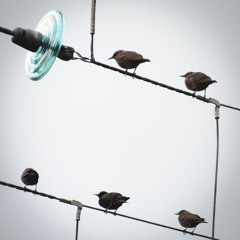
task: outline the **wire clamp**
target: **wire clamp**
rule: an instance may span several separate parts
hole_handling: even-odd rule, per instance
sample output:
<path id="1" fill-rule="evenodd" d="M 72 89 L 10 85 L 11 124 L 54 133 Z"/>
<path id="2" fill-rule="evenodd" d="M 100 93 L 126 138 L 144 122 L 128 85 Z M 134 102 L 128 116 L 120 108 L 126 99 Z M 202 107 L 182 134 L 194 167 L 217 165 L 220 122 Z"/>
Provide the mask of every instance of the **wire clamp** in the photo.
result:
<path id="1" fill-rule="evenodd" d="M 218 100 L 213 98 L 209 98 L 208 101 L 211 103 L 215 104 L 215 119 L 219 119 L 220 117 L 219 113 L 219 109 L 221 105 L 219 101 Z"/>
<path id="2" fill-rule="evenodd" d="M 82 203 L 76 200 L 72 200 L 71 203 L 72 205 L 77 206 L 76 221 L 79 221 L 80 219 L 81 212 L 82 208 Z"/>

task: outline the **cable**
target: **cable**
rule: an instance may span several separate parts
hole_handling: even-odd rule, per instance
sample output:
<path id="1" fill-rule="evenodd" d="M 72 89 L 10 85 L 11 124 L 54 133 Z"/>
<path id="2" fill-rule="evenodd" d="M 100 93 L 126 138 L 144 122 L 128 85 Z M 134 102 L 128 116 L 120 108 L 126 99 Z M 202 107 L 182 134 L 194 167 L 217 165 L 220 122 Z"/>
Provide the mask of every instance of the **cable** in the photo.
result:
<path id="1" fill-rule="evenodd" d="M 228 108 L 235 110 L 240 111 L 240 109 L 229 105 L 221 104 L 220 105 L 220 106 Z"/>
<path id="2" fill-rule="evenodd" d="M 13 31 L 10 30 L 6 28 L 0 26 L 0 32 L 13 36 L 14 36 L 14 35 Z"/>
<path id="3" fill-rule="evenodd" d="M 91 61 L 91 59 L 84 57 L 79 53 L 75 51 L 74 51 L 78 56 L 78 58 L 74 58 L 71 60 L 81 60 L 85 62 L 94 64 L 110 70 L 118 72 L 131 77 L 134 79 L 138 79 L 152 84 L 157 86 L 165 88 L 169 90 L 177 92 L 197 99 L 204 102 L 211 103 L 210 99 L 204 97 L 199 95 L 195 95 L 195 94 L 170 86 L 145 77 L 143 77 L 134 73 L 134 74 L 125 70 L 124 70 L 110 66 L 100 62 L 96 61 Z M 240 108 L 234 107 L 229 105 L 223 104 L 220 103 L 220 106 L 228 108 L 235 110 L 240 111 Z"/>
<path id="4" fill-rule="evenodd" d="M 212 228 L 212 239 L 214 239 L 215 231 L 215 226 L 216 212 L 216 208 L 217 192 L 217 188 L 218 174 L 219 156 L 219 108 L 217 105 L 215 108 L 216 130 L 217 139 L 216 156 L 216 163 L 215 176 L 214 193 L 213 210 Z"/>
<path id="5" fill-rule="evenodd" d="M 71 201 L 72 205 L 74 205 L 78 207 L 77 209 L 76 218 L 76 231 L 75 240 L 79 239 L 78 238 L 78 231 L 80 218 L 82 207 L 82 203 L 78 201 L 74 200 Z"/>
<path id="6" fill-rule="evenodd" d="M 78 234 L 79 222 L 80 221 L 76 220 L 76 231 L 75 240 L 78 240 Z"/>
<path id="7" fill-rule="evenodd" d="M 90 31 L 91 37 L 91 44 L 90 48 L 91 54 L 91 60 L 92 62 L 95 61 L 94 56 L 94 42 L 95 26 L 95 20 L 96 4 L 96 0 L 92 0 L 91 11 L 91 27 Z"/>
<path id="8" fill-rule="evenodd" d="M 191 235 L 193 235 L 208 239 L 212 239 L 211 237 L 195 233 L 194 233 L 180 229 L 164 225 L 146 220 L 121 214 L 119 213 L 115 213 L 110 211 L 106 211 L 103 209 L 96 208 L 91 206 L 85 205 L 82 204 L 82 207 L 88 208 L 93 210 L 100 211 L 102 212 L 111 214 L 115 216 L 118 216 L 130 219 L 141 222 L 153 225 L 160 227 L 166 228 L 172 230 L 190 234 Z M 26 188 L 22 187 L 12 184 L 1 181 L 0 180 L 0 185 L 6 186 L 12 188 L 26 192 L 33 193 L 31 194 L 38 195 L 44 197 L 46 197 L 50 199 L 57 200 L 63 203 L 71 205 L 73 201 L 68 200 L 63 198 L 59 198 L 48 194 L 36 191 Z M 221 240 L 216 238 L 215 238 L 212 240 Z"/>
<path id="9" fill-rule="evenodd" d="M 91 19 L 91 59 L 84 57 L 79 53 L 75 51 L 72 47 L 66 46 L 62 46 L 58 56 L 60 59 L 66 61 L 79 59 L 85 62 L 92 63 L 99 66 L 130 76 L 133 78 L 141 80 L 167 89 L 173 91 L 192 97 L 205 102 L 210 102 L 206 98 L 199 95 L 178 89 L 168 85 L 140 76 L 134 73 L 132 73 L 104 64 L 100 62 L 95 61 L 94 56 L 94 45 L 95 23 L 96 0 L 92 0 Z M 28 37 L 31 37 L 35 39 L 35 34 L 31 34 L 35 31 L 18 28 L 13 31 L 0 26 L 0 32 L 13 36 L 13 40 L 12 41 L 20 46 L 25 48 L 31 51 L 36 51 L 41 43 L 41 36 L 39 35 L 36 41 L 25 41 L 26 36 L 22 34 L 22 32 L 28 33 Z M 240 108 L 234 107 L 224 104 L 220 104 L 221 106 L 235 110 L 240 111 Z M 73 57 L 73 53 L 75 53 L 79 56 L 77 58 Z M 17 33 L 21 33 L 15 36 L 14 33 L 18 29 Z M 33 44 L 29 45 L 29 42 Z"/>

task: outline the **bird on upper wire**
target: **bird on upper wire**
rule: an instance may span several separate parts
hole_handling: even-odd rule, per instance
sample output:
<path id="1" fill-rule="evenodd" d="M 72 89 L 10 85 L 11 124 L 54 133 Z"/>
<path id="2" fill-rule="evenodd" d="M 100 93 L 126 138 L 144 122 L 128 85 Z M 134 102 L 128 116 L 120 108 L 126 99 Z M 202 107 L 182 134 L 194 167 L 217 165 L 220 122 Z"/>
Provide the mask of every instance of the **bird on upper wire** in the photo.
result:
<path id="1" fill-rule="evenodd" d="M 116 214 L 118 208 L 124 203 L 127 203 L 125 202 L 131 198 L 129 197 L 123 196 L 122 194 L 115 192 L 109 192 L 109 193 L 105 191 L 101 191 L 101 192 L 97 194 L 93 194 L 99 197 L 99 201 L 98 202 L 101 207 L 105 208 L 105 212 L 107 212 L 109 210 L 115 210 L 114 214 Z"/>
<path id="2" fill-rule="evenodd" d="M 201 223 L 207 223 L 204 218 L 202 218 L 196 214 L 191 213 L 185 210 L 182 210 L 177 213 L 174 215 L 179 215 L 178 220 L 181 226 L 185 228 L 184 231 L 186 232 L 188 228 L 193 228 L 192 234 L 194 231 L 197 225 Z"/>
<path id="3" fill-rule="evenodd" d="M 185 84 L 188 89 L 194 91 L 194 96 L 196 92 L 196 91 L 200 91 L 204 90 L 205 91 L 204 98 L 206 98 L 206 89 L 209 85 L 217 82 L 217 81 L 212 79 L 212 78 L 205 74 L 201 72 L 187 72 L 186 74 L 179 76 L 185 78 Z"/>
<path id="4" fill-rule="evenodd" d="M 143 56 L 136 52 L 132 51 L 119 50 L 115 52 L 112 57 L 108 58 L 111 59 L 115 59 L 118 65 L 123 68 L 127 70 L 126 71 L 127 73 L 128 69 L 132 69 L 134 68 L 133 74 L 135 74 L 136 68 L 137 68 L 139 64 L 146 62 L 150 62 L 150 60 L 148 59 L 143 58 Z"/>
<path id="5" fill-rule="evenodd" d="M 35 192 L 37 189 L 37 185 L 39 178 L 39 174 L 34 169 L 30 168 L 26 168 L 23 172 L 21 176 L 21 179 L 24 184 L 25 184 L 25 188 L 28 185 L 35 185 Z"/>

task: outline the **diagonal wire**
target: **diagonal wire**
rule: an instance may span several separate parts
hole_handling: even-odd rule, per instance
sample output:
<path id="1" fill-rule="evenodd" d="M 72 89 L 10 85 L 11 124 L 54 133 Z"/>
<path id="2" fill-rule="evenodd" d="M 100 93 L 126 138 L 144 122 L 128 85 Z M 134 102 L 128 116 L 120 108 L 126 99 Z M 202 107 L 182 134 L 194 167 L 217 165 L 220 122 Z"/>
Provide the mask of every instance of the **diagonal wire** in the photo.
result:
<path id="1" fill-rule="evenodd" d="M 116 213 L 109 211 L 86 205 L 83 204 L 82 206 L 86 208 L 94 210 L 99 211 L 106 213 L 109 213 L 113 215 L 122 217 L 145 223 L 148 224 L 154 225 L 160 227 L 166 228 L 172 230 L 190 234 L 191 235 L 193 235 L 208 239 L 212 239 L 211 237 L 195 233 L 194 233 L 180 229 L 164 225 L 146 220 L 121 214 L 120 213 Z M 29 189 L 25 187 L 22 187 L 12 184 L 1 181 L 0 180 L 0 185 L 6 186 L 10 188 L 12 188 L 26 192 L 33 193 L 31 194 L 42 196 L 40 197 L 45 197 L 53 200 L 57 200 L 63 203 L 67 204 L 72 205 L 72 201 L 67 199 L 61 198 L 44 193 Z M 221 240 L 216 238 L 215 238 L 212 240 Z"/>
<path id="2" fill-rule="evenodd" d="M 190 96 L 204 102 L 211 103 L 212 103 L 211 99 L 206 98 L 202 96 L 186 91 L 167 85 L 145 77 L 143 77 L 134 73 L 128 72 L 128 71 L 117 68 L 111 66 L 97 61 L 93 61 L 90 59 L 86 57 L 84 57 L 79 53 L 75 51 L 75 53 L 80 57 L 78 58 L 74 58 L 71 60 L 81 60 L 85 62 L 94 64 L 110 70 L 118 72 L 122 74 L 127 75 L 133 78 L 134 79 L 138 79 L 152 84 L 160 87 L 165 88 L 172 91 L 183 94 L 187 96 Z M 240 111 L 240 108 L 220 103 L 220 106 L 228 108 L 235 110 Z"/>

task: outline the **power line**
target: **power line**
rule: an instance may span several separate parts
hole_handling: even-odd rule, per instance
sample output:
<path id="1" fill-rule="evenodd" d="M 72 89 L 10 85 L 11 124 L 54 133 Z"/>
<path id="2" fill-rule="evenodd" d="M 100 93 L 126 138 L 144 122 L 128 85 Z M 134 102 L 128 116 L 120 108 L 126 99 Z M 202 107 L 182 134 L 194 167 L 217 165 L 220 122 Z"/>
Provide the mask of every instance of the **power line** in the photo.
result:
<path id="1" fill-rule="evenodd" d="M 75 60 L 77 59 L 90 63 L 121 73 L 146 82 L 156 85 L 160 87 L 166 88 L 169 90 L 184 94 L 205 102 L 212 103 L 209 100 L 199 95 L 195 95 L 195 93 L 191 93 L 159 82 L 150 79 L 145 77 L 143 77 L 134 73 L 132 73 L 110 66 L 100 62 L 95 61 L 94 56 L 94 50 L 93 52 L 94 46 L 95 22 L 95 16 L 96 0 L 92 0 L 92 8 L 91 29 L 91 47 L 90 45 L 91 53 L 91 59 L 84 57 L 79 53 L 75 51 L 72 47 L 64 46 L 66 49 L 64 49 L 66 56 L 64 55 L 65 59 L 59 56 L 60 59 L 68 61 L 69 60 Z M 10 35 L 14 36 L 14 32 L 6 28 L 0 26 L 0 32 Z M 240 108 L 224 104 L 220 104 L 221 106 L 235 110 L 240 111 Z M 70 56 L 75 52 L 78 56 L 78 58 L 72 57 Z"/>
<path id="2" fill-rule="evenodd" d="M 189 93 L 191 92 L 186 91 L 170 86 L 145 77 L 143 77 L 139 75 L 128 72 L 125 71 L 108 65 L 104 64 L 100 62 L 94 61 L 95 62 L 90 62 L 92 63 L 99 66 L 115 71 L 116 71 L 125 75 L 131 76 L 132 77 L 152 84 L 161 87 L 165 88 L 169 90 L 177 92 L 183 94 L 187 96 L 190 96 L 204 102 L 211 103 L 212 103 L 210 99 L 204 97 L 199 95 L 195 95 L 194 93 Z M 229 105 L 223 104 L 220 103 L 220 106 L 228 108 L 235 110 L 240 111 L 240 108 L 234 107 Z"/>
<path id="3" fill-rule="evenodd" d="M 77 59 L 103 67 L 132 77 L 152 84 L 173 91 L 183 94 L 187 96 L 190 96 L 204 102 L 211 103 L 216 105 L 216 100 L 211 98 L 206 99 L 206 98 L 199 95 L 185 91 L 150 79 L 145 77 L 140 76 L 114 67 L 95 61 L 94 56 L 93 49 L 94 45 L 95 23 L 95 14 L 96 0 L 92 0 L 92 7 L 91 30 L 91 59 L 84 57 L 82 57 L 79 53 L 75 52 L 80 58 L 72 58 Z M 134 220 L 143 222 L 149 224 L 155 225 L 161 227 L 167 228 L 172 230 L 179 231 L 206 238 L 214 240 L 215 226 L 216 205 L 217 185 L 218 162 L 219 150 L 219 133 L 218 118 L 216 118 L 217 124 L 217 150 L 215 178 L 214 194 L 213 213 L 212 236 L 212 238 L 207 236 L 189 232 L 179 229 L 160 224 L 141 219 L 117 213 L 115 214 L 111 212 L 107 211 L 109 213 Z M 6 183 L 0 181 L 0 184 L 13 188 L 45 197 L 52 199 L 57 200 L 63 203 L 73 205 L 72 201 L 65 199 L 42 193 L 25 188 L 20 187 L 12 184 Z M 220 106 L 235 110 L 240 111 L 240 108 L 224 104 L 219 103 L 218 109 Z M 11 31 L 5 28 L 0 27 L 0 31 L 4 33 L 9 35 L 13 35 L 13 31 Z M 104 210 L 86 205 L 82 205 L 83 207 L 88 208 L 99 211 L 105 212 Z M 77 224 L 76 238 L 77 238 L 78 226 L 78 221 Z"/>
<path id="4" fill-rule="evenodd" d="M 190 234 L 190 235 L 194 235 L 200 237 L 208 239 L 217 240 L 221 240 L 216 238 L 212 239 L 211 237 L 195 233 L 194 233 L 180 229 L 164 225 L 146 220 L 121 214 L 108 211 L 94 207 L 82 204 L 82 207 L 87 208 L 94 210 L 99 211 L 106 213 L 109 213 L 113 215 L 122 217 L 137 221 L 142 222 L 148 224 L 154 225 L 160 227 L 166 228 L 172 230 Z M 70 200 L 62 198 L 59 198 L 55 196 L 44 193 L 29 189 L 25 187 L 22 187 L 12 184 L 1 181 L 0 180 L 0 185 L 6 186 L 7 187 L 16 189 L 22 191 L 31 193 L 35 195 L 39 195 L 39 196 L 48 198 L 53 200 L 57 200 L 65 204 L 74 205 L 71 203 L 75 202 Z"/>
<path id="5" fill-rule="evenodd" d="M 134 79 L 138 79 L 152 84 L 166 89 L 192 97 L 204 102 L 211 103 L 216 104 L 210 100 L 212 99 L 210 98 L 206 98 L 202 96 L 198 95 L 196 95 L 193 93 L 176 88 L 169 85 L 164 84 L 148 78 L 144 77 L 141 76 L 134 73 L 134 74 L 125 70 L 124 70 L 117 68 L 111 66 L 94 60 L 92 60 L 86 57 L 84 57 L 79 53 L 75 51 L 74 51 L 78 56 L 78 58 L 74 58 L 71 60 L 81 60 L 85 62 L 94 64 L 110 70 L 118 72 L 122 74 L 127 75 L 133 78 Z M 220 103 L 220 106 L 235 110 L 240 111 L 240 108 L 239 108 L 225 104 Z"/>

